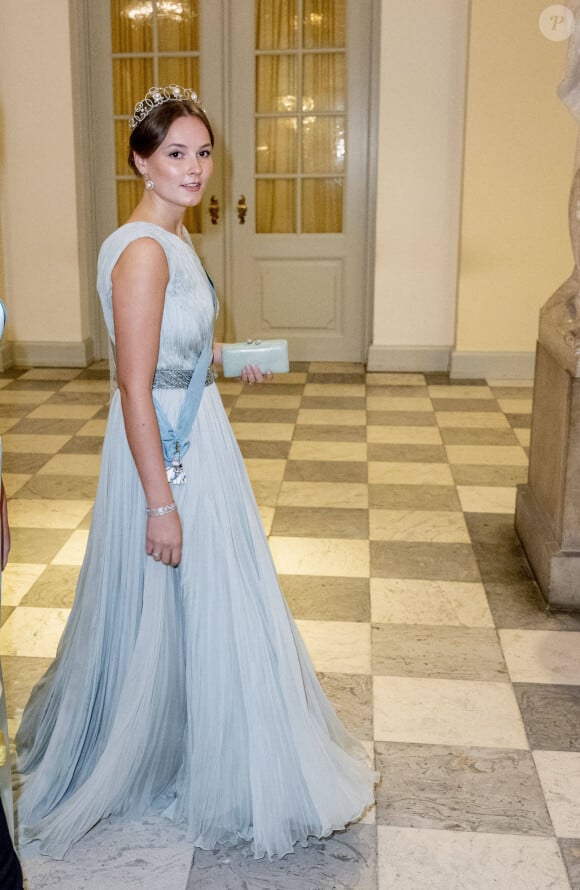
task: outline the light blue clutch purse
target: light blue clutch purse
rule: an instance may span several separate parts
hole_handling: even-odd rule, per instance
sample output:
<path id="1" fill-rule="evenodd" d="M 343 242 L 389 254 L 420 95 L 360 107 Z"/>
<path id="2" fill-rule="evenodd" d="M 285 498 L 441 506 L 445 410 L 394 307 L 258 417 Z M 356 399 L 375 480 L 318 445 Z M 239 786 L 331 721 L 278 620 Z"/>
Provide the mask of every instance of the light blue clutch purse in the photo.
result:
<path id="1" fill-rule="evenodd" d="M 270 371 L 274 373 L 285 373 L 289 372 L 288 347 L 287 341 L 283 339 L 271 340 L 255 340 L 249 339 L 245 342 L 230 344 L 223 344 L 222 351 L 223 373 L 225 377 L 238 377 L 246 365 L 256 365 L 262 373 Z"/>

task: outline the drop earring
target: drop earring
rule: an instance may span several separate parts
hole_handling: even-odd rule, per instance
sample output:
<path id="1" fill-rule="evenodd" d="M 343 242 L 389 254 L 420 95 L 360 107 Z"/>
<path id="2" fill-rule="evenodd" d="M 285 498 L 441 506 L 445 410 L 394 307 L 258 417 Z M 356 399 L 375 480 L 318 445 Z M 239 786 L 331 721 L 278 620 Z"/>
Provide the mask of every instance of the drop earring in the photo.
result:
<path id="1" fill-rule="evenodd" d="M 148 178 L 146 178 L 144 183 L 147 190 L 151 190 L 154 188 L 154 184 L 152 180 Z"/>

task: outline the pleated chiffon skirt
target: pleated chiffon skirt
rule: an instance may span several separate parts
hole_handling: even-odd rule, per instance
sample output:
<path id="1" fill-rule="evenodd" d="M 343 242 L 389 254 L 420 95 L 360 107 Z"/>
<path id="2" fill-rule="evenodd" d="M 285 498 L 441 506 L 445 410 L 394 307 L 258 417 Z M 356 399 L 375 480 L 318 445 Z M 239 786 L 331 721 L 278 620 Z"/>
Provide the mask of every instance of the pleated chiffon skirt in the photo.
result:
<path id="1" fill-rule="evenodd" d="M 376 775 L 367 765 L 363 748 L 347 734 L 322 690 L 280 588 L 252 488 L 215 384 L 206 388 L 183 463 L 189 482 L 173 488 L 183 527 L 183 558 L 179 569 L 167 567 L 144 554 L 146 516 L 144 494 L 127 444 L 118 392 L 112 399 L 90 535 L 73 607 L 53 664 L 33 691 L 17 735 L 18 763 L 23 782 L 17 807 L 19 843 L 39 840 L 41 851 L 58 859 L 101 819 L 113 815 L 131 819 L 157 812 L 186 825 L 189 841 L 204 849 L 247 842 L 256 857 L 284 855 L 311 836 L 322 837 L 356 819 L 373 800 Z M 177 419 L 184 391 L 155 391 L 171 423 Z"/>

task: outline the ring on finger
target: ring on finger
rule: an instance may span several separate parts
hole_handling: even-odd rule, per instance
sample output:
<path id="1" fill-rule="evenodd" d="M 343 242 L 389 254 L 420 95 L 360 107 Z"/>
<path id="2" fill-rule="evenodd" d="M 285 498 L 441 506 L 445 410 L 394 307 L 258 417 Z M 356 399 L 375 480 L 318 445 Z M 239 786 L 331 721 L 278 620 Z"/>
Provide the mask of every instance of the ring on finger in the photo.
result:
<path id="1" fill-rule="evenodd" d="M 161 554 L 157 553 L 151 553 L 152 557 L 157 561 L 159 561 L 161 558 Z"/>

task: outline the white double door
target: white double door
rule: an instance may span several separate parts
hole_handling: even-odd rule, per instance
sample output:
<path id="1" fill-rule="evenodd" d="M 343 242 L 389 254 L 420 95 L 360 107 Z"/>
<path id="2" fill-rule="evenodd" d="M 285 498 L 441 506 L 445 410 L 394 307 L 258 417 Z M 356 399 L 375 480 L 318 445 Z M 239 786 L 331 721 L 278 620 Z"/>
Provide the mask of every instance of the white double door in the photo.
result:
<path id="1" fill-rule="evenodd" d="M 292 360 L 365 361 L 368 341 L 369 268 L 373 205 L 369 166 L 372 149 L 371 90 L 372 0 L 199 0 L 200 93 L 217 136 L 214 174 L 203 200 L 200 233 L 193 236 L 197 249 L 216 284 L 222 308 L 216 334 L 225 339 L 286 337 Z M 93 91 L 103 91 L 94 101 L 102 116 L 113 112 L 109 94 L 110 75 L 95 78 L 95 64 L 104 65 L 105 38 L 101 30 L 93 57 Z M 117 224 L 110 189 L 96 189 L 104 205 L 98 213 L 102 228 L 109 231 Z M 93 14 L 90 28 L 110 28 L 109 12 Z M 97 176 L 106 176 L 106 161 L 101 160 Z M 330 24 L 324 18 L 335 15 L 336 21 Z"/>

